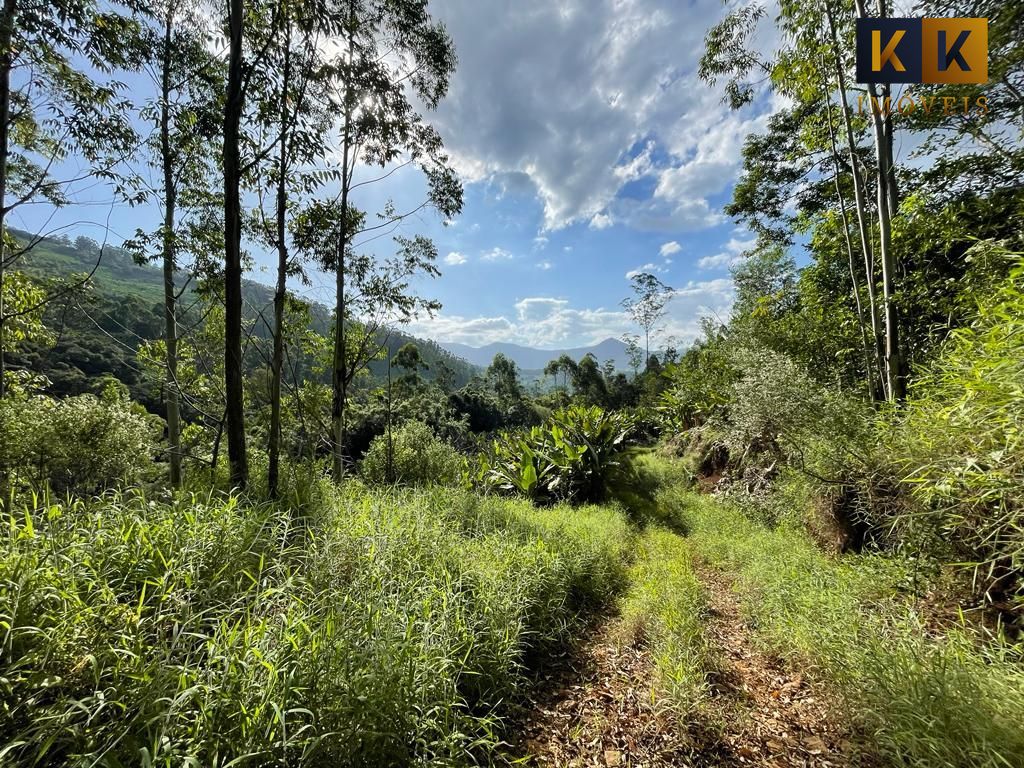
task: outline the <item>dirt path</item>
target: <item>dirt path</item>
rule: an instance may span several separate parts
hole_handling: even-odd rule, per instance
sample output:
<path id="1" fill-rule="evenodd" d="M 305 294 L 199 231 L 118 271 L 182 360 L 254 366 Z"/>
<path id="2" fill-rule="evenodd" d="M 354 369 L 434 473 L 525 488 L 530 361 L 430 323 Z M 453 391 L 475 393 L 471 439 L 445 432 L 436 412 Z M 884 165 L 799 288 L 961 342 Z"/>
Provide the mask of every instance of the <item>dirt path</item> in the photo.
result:
<path id="1" fill-rule="evenodd" d="M 615 640 L 621 634 L 618 620 L 611 617 L 581 637 L 576 645 L 546 671 L 546 677 L 524 720 L 515 747 L 516 753 L 527 756 L 525 765 L 576 768 L 614 768 L 687 766 L 693 750 L 684 731 L 677 727 L 673 717 L 658 706 L 652 695 L 654 672 L 650 655 L 635 643 L 621 644 Z"/>
<path id="2" fill-rule="evenodd" d="M 782 661 L 758 650 L 741 615 L 739 601 L 728 576 L 709 568 L 701 568 L 698 573 L 706 588 L 711 617 L 707 631 L 720 652 L 722 671 L 714 682 L 709 716 L 720 723 L 717 736 L 703 747 L 705 764 L 723 766 L 770 766 L 774 768 L 834 768 L 871 765 L 860 754 L 853 741 L 854 737 L 827 693 L 800 672 L 789 669 Z"/>
<path id="3" fill-rule="evenodd" d="M 714 677 L 707 705 L 700 715 L 684 723 L 660 706 L 651 692 L 655 689 L 655 672 L 650 655 L 639 642 L 623 642 L 620 621 L 610 617 L 580 637 L 575 647 L 550 663 L 515 735 L 514 752 L 523 757 L 522 765 L 576 768 L 666 768 L 670 766 L 762 766 L 776 768 L 847 768 L 871 765 L 858 755 L 852 736 L 826 694 L 804 676 L 757 649 L 740 614 L 739 602 L 726 575 L 705 567 L 698 572 L 707 589 L 711 617 L 707 630 L 718 651 L 722 671 Z"/>

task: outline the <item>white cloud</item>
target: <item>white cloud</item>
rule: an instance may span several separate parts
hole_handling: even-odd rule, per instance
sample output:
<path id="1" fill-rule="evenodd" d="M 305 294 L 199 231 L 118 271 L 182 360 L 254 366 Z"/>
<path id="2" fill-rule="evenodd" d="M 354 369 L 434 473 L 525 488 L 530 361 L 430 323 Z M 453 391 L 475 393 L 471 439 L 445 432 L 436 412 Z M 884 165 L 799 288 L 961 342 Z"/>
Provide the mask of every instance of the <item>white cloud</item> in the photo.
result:
<path id="1" fill-rule="evenodd" d="M 670 241 L 663 244 L 660 248 L 659 252 L 662 257 L 666 257 L 679 252 L 683 249 L 678 242 L 674 241 Z"/>
<path id="2" fill-rule="evenodd" d="M 508 261 L 514 259 L 514 255 L 509 251 L 500 247 L 495 247 L 482 253 L 480 257 L 483 262 L 491 262 Z"/>
<path id="3" fill-rule="evenodd" d="M 547 260 L 543 260 L 536 265 L 540 270 L 545 271 L 552 269 L 554 265 L 551 261 Z"/>
<path id="4" fill-rule="evenodd" d="M 538 348 L 550 348 L 591 345 L 609 337 L 621 337 L 625 332 L 635 331 L 628 313 L 620 309 L 592 308 L 574 308 L 567 299 L 552 297 L 527 297 L 513 304 L 514 316 L 511 320 L 505 316 L 468 318 L 463 316 L 439 314 L 433 318 L 423 318 L 409 326 L 412 333 L 442 342 L 456 342 L 479 346 L 498 341 L 512 342 Z M 674 291 L 668 306 L 661 339 L 673 336 L 682 344 L 691 343 L 700 333 L 700 319 L 706 315 L 726 320 L 735 296 L 731 280 L 725 278 L 707 281 L 692 281 Z"/>
<path id="5" fill-rule="evenodd" d="M 610 227 L 613 223 L 612 219 L 607 215 L 599 212 L 592 217 L 589 223 L 590 228 L 598 230 L 602 230 Z"/>
<path id="6" fill-rule="evenodd" d="M 756 237 L 740 238 L 734 236 L 723 246 L 723 250 L 719 253 L 701 258 L 698 262 L 698 266 L 705 270 L 718 269 L 732 267 L 743 261 L 744 253 L 756 244 Z"/>
<path id="7" fill-rule="evenodd" d="M 652 274 L 660 274 L 666 272 L 665 268 L 652 262 L 653 263 L 648 263 L 627 272 L 625 277 L 630 280 L 637 275 L 645 273 Z"/>
<path id="8" fill-rule="evenodd" d="M 456 251 L 452 251 L 445 256 L 444 261 L 447 264 L 452 266 L 465 264 L 469 259 L 463 254 Z"/>
<path id="9" fill-rule="evenodd" d="M 433 11 L 446 25 L 458 48 L 459 64 L 447 96 L 433 116 L 459 173 L 469 182 L 496 179 L 505 191 L 505 176 L 514 173 L 516 190 L 531 189 L 544 207 L 543 230 L 557 230 L 575 222 L 603 223 L 607 217 L 616 223 L 656 230 L 703 228 L 721 221 L 707 198 L 725 189 L 734 177 L 740 160 L 739 148 L 747 132 L 757 127 L 759 105 L 734 113 L 720 102 L 721 90 L 707 87 L 696 75 L 697 55 L 680 57 L 679 51 L 700 52 L 706 30 L 727 12 L 719 0 L 697 0 L 684 10 L 673 0 L 520 0 L 511 14 L 506 4 L 491 0 L 448 0 Z M 623 186 L 653 176 L 657 197 L 620 206 Z"/>

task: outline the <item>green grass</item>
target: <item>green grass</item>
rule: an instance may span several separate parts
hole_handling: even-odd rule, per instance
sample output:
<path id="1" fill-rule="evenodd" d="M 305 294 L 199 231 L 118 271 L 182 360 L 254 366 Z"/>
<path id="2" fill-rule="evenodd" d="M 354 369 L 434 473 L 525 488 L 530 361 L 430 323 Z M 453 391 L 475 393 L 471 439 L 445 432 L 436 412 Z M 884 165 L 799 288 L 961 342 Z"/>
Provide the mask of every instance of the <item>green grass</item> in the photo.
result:
<path id="1" fill-rule="evenodd" d="M 0 559 L 0 764 L 212 766 L 297 764 L 313 766 L 462 765 L 487 759 L 501 737 L 501 720 L 522 681 L 527 655 L 558 642 L 575 626 L 580 613 L 610 599 L 624 584 L 632 531 L 621 513 L 605 507 L 535 509 L 525 502 L 485 498 L 459 491 L 373 492 L 353 483 L 341 492 L 322 484 L 303 518 L 273 506 L 247 506 L 217 497 L 185 497 L 170 503 L 127 494 L 92 502 L 41 505 L 6 517 Z"/>
<path id="2" fill-rule="evenodd" d="M 667 503 L 674 505 L 685 520 L 692 549 L 712 565 L 735 573 L 747 619 L 768 648 L 811 670 L 841 693 L 849 715 L 864 727 L 877 747 L 893 764 L 919 766 L 1024 766 L 1024 672 L 1017 649 L 985 640 L 963 626 L 937 632 L 925 626 L 908 594 L 914 575 L 903 562 L 876 555 L 833 557 L 823 554 L 803 531 L 785 525 L 772 529 L 751 521 L 735 508 L 677 487 L 664 495 Z"/>
<path id="3" fill-rule="evenodd" d="M 701 710 L 708 692 L 709 676 L 718 668 L 713 648 L 705 633 L 707 609 L 701 584 L 694 571 L 686 541 L 677 534 L 664 528 L 652 526 L 646 529 L 639 541 L 635 559 L 630 569 L 630 586 L 621 603 L 623 621 L 628 633 L 643 640 L 653 656 L 661 695 L 682 719 Z"/>

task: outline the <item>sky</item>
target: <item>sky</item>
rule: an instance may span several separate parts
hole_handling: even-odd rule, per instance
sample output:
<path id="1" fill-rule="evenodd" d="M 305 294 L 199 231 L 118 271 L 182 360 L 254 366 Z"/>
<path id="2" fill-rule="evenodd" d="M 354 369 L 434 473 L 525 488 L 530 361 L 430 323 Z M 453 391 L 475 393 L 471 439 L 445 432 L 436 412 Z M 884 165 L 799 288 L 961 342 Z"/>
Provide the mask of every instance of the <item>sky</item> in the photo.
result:
<path id="1" fill-rule="evenodd" d="M 422 317 L 406 329 L 421 337 L 480 346 L 497 340 L 550 349 L 585 346 L 635 330 L 620 303 L 630 292 L 629 276 L 650 271 L 674 289 L 664 332 L 682 346 L 696 338 L 701 316 L 727 317 L 734 294 L 729 268 L 754 239 L 722 213 L 739 173 L 744 137 L 763 129 L 773 105 L 765 94 L 738 112 L 721 102 L 721 91 L 700 81 L 696 73 L 706 31 L 727 12 L 722 0 L 433 0 L 430 11 L 448 27 L 460 59 L 446 98 L 428 118 L 438 129 L 466 188 L 463 214 L 446 223 L 426 211 L 407 221 L 398 234 L 431 236 L 438 247 L 442 277 L 415 284 L 422 295 L 442 301 L 443 309 L 433 318 Z M 108 227 L 112 243 L 133 234 L 137 226 L 157 225 L 156 210 L 113 204 L 101 184 L 84 184 L 75 189 L 75 199 L 86 204 L 57 214 L 28 206 L 16 212 L 11 226 L 101 238 Z M 392 198 L 400 209 L 414 207 L 424 198 L 424 182 L 412 168 L 363 189 L 355 204 L 373 210 Z M 295 287 L 305 297 L 331 304 L 332 289 L 329 277 L 314 274 L 312 287 Z M 272 257 L 255 251 L 255 279 L 271 283 Z M 388 240 L 366 246 L 385 254 Z"/>

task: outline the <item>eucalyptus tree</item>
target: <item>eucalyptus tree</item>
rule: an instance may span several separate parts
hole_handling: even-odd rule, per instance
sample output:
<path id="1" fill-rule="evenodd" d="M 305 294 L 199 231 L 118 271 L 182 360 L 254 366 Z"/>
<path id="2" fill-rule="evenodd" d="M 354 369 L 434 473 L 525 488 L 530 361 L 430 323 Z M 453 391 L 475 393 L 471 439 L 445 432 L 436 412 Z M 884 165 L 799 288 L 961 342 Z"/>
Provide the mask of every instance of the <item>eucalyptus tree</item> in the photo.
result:
<path id="1" fill-rule="evenodd" d="M 88 177 L 112 182 L 119 192 L 131 194 L 131 186 L 118 174 L 118 166 L 138 141 L 127 117 L 128 103 L 122 95 L 125 86 L 110 78 L 101 83 L 96 75 L 106 75 L 118 69 L 138 66 L 141 53 L 139 26 L 132 14 L 134 3 L 108 3 L 95 0 L 51 0 L 47 2 L 4 0 L 0 9 L 0 238 L 0 398 L 6 393 L 5 325 L 21 315 L 34 311 L 53 297 L 48 292 L 31 305 L 4 308 L 6 275 L 42 237 L 18 244 L 6 234 L 6 220 L 14 209 L 42 201 L 56 207 L 68 204 L 67 186 Z M 85 174 L 61 176 L 62 161 L 74 152 L 90 166 Z"/>
<path id="2" fill-rule="evenodd" d="M 257 166 L 259 201 L 257 230 L 262 240 L 277 253 L 276 281 L 273 303 L 272 349 L 270 365 L 270 421 L 268 439 L 268 493 L 273 498 L 278 495 L 282 428 L 282 379 L 284 362 L 285 314 L 288 277 L 305 276 L 291 243 L 290 230 L 303 204 L 332 174 L 322 169 L 329 146 L 328 136 L 333 115 L 327 106 L 326 89 L 329 82 L 329 68 L 320 48 L 332 35 L 332 18 L 322 14 L 323 8 L 319 0 L 279 0 L 275 16 L 277 27 L 268 50 L 261 125 L 267 130 L 275 147 L 267 168 Z M 273 203 L 264 202 L 264 192 L 272 193 Z"/>
<path id="3" fill-rule="evenodd" d="M 217 130 L 217 99 L 221 81 L 219 60 L 210 52 L 210 42 L 198 0 L 164 0 L 151 6 L 152 22 L 143 36 L 150 54 L 142 67 L 154 84 L 154 96 L 140 108 L 140 117 L 153 127 L 144 147 L 148 150 L 148 163 L 159 171 L 160 184 L 143 191 L 157 201 L 162 211 L 161 226 L 155 234 L 138 230 L 135 237 L 126 243 L 138 260 L 159 259 L 162 265 L 164 330 L 163 335 L 163 387 L 166 409 L 170 481 L 173 487 L 181 486 L 183 451 L 181 442 L 183 389 L 178 375 L 181 309 L 178 303 L 202 265 L 195 262 L 206 258 L 208 216 L 219 199 L 208 190 L 215 171 Z M 185 269 L 183 259 L 189 252 L 194 256 L 191 268 Z"/>
<path id="4" fill-rule="evenodd" d="M 631 285 L 634 295 L 625 299 L 621 303 L 636 324 L 643 330 L 645 341 L 645 367 L 650 358 L 650 341 L 652 333 L 657 333 L 657 329 L 667 312 L 667 305 L 673 295 L 673 290 L 654 275 L 647 273 L 641 273 L 631 277 Z"/>
<path id="5" fill-rule="evenodd" d="M 426 208 L 434 208 L 445 220 L 462 210 L 462 187 L 444 152 L 442 139 L 416 109 L 433 110 L 444 96 L 456 64 L 454 46 L 444 26 L 430 17 L 425 0 L 336 0 L 331 9 L 340 16 L 340 50 L 334 61 L 334 93 L 331 105 L 340 117 L 340 188 L 336 203 L 339 212 L 328 215 L 334 225 L 335 252 L 323 262 L 335 273 L 335 327 L 332 384 L 332 458 L 336 478 L 344 474 L 345 407 L 352 380 L 367 363 L 372 342 L 351 344 L 346 336 L 351 319 L 362 319 L 359 313 L 369 311 L 371 325 L 381 322 L 381 310 L 397 310 L 401 321 L 421 310 L 432 311 L 437 305 L 408 295 L 407 280 L 416 273 L 436 274 L 436 248 L 422 236 L 398 240 L 398 255 L 379 270 L 359 249 L 370 240 L 394 231 L 406 218 Z M 380 181 L 406 166 L 416 166 L 426 177 L 427 199 L 402 211 L 389 202 L 381 211 L 367 212 L 356 208 L 352 194 L 362 186 Z M 378 176 L 356 180 L 358 166 L 381 168 Z M 373 337 L 365 330 L 359 334 L 364 341 Z M 355 284 L 354 296 L 346 283 L 351 279 Z"/>

